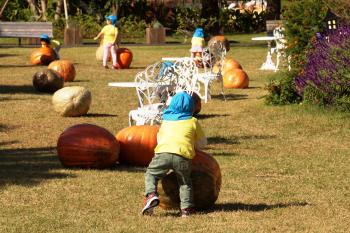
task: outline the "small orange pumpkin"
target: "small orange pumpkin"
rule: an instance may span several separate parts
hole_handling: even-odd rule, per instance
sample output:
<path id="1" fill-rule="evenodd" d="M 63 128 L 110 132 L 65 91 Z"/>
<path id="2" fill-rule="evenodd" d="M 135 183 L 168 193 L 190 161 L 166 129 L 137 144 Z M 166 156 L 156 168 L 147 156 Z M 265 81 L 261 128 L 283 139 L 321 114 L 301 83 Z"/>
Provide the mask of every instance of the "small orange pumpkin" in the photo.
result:
<path id="1" fill-rule="evenodd" d="M 107 130 L 99 126 L 88 124 L 78 124 L 67 129 L 59 136 L 57 144 L 57 151 L 59 159 L 65 167 L 95 168 L 106 168 L 114 166 L 118 160 L 120 147 L 118 142 L 113 135 Z"/>
<path id="2" fill-rule="evenodd" d="M 131 126 L 123 129 L 117 133 L 116 137 L 120 144 L 120 149 L 121 147 L 119 159 L 120 163 L 122 163 L 137 166 L 148 166 L 152 159 L 154 155 L 154 150 L 157 144 L 157 134 L 160 126 L 141 125 L 143 126 Z"/>
<path id="3" fill-rule="evenodd" d="M 49 65 L 52 61 L 56 60 L 56 56 L 53 49 L 49 47 L 43 47 L 36 49 L 31 53 L 30 58 L 30 63 L 33 65 Z"/>
<path id="4" fill-rule="evenodd" d="M 225 88 L 247 88 L 249 85 L 249 80 L 248 76 L 245 71 L 244 71 L 240 69 L 230 69 L 232 70 L 228 70 L 223 76 L 223 84 Z"/>
<path id="5" fill-rule="evenodd" d="M 48 68 L 53 70 L 60 74 L 61 76 L 65 81 L 66 82 L 70 82 L 74 80 L 76 75 L 76 71 L 74 66 L 73 63 L 67 60 L 58 60 L 49 64 Z"/>
<path id="6" fill-rule="evenodd" d="M 213 206 L 218 197 L 220 191 L 221 185 L 221 171 L 219 165 L 213 156 L 199 150 L 197 150 L 194 158 L 192 162 L 192 179 L 195 208 L 199 210 L 207 209 Z M 169 172 L 161 181 L 159 186 L 160 202 L 160 207 L 166 209 L 170 209 L 179 208 L 180 199 L 179 196 L 179 188 L 176 176 L 174 172 Z"/>
<path id="7" fill-rule="evenodd" d="M 119 48 L 116 50 L 117 54 L 117 66 L 116 64 L 115 68 L 120 69 L 126 69 L 130 67 L 133 57 L 132 51 L 127 48 Z"/>
<path id="8" fill-rule="evenodd" d="M 222 66 L 222 74 L 225 74 L 228 70 L 237 69 L 243 69 L 241 65 L 236 60 L 232 58 L 226 58 L 223 63 Z"/>
<path id="9" fill-rule="evenodd" d="M 213 43 L 218 41 L 223 43 L 225 47 L 227 53 L 230 49 L 230 44 L 226 37 L 222 35 L 218 35 L 213 37 L 209 40 L 208 45 L 209 48 Z"/>

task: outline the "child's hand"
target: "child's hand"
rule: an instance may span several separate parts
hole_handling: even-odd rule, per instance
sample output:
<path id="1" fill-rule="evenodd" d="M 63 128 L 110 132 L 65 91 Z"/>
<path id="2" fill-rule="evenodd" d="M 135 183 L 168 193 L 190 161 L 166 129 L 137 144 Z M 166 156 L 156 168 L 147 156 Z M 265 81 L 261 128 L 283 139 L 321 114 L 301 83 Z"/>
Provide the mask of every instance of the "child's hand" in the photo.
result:
<path id="1" fill-rule="evenodd" d="M 99 37 L 94 37 L 94 40 L 97 40 L 98 38 Z"/>

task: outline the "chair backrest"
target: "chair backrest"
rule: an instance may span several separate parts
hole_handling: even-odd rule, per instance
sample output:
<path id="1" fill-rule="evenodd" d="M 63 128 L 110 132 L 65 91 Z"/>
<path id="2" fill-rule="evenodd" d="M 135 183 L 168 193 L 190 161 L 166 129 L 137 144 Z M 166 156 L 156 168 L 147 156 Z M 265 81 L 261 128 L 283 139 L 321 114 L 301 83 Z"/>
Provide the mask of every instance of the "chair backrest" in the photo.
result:
<path id="1" fill-rule="evenodd" d="M 276 44 L 276 48 L 279 50 L 285 49 L 286 48 L 286 44 L 287 42 L 285 38 L 285 31 L 284 27 L 276 27 L 273 31 L 273 35 L 276 39 L 275 40 Z"/>
<path id="2" fill-rule="evenodd" d="M 137 94 L 139 102 L 139 106 L 142 107 L 145 105 L 150 105 L 156 103 L 165 103 L 167 99 L 171 92 L 175 89 L 175 85 L 174 81 L 176 77 L 176 75 L 172 66 L 168 64 L 164 66 L 164 62 L 157 62 L 148 66 L 145 70 L 140 72 L 136 75 L 135 79 Z"/>
<path id="3" fill-rule="evenodd" d="M 185 91 L 191 94 L 194 92 L 199 92 L 200 88 L 199 84 L 196 79 L 196 74 L 198 74 L 198 68 L 193 58 L 188 57 L 184 57 L 184 58 L 177 60 L 174 64 L 174 71 L 176 75 L 174 77 L 176 78 L 175 83 L 176 81 L 176 92 L 183 91 Z"/>
<path id="4" fill-rule="evenodd" d="M 218 41 L 214 41 L 210 46 L 210 47 L 205 48 L 203 53 L 202 60 L 204 68 L 204 72 L 212 72 L 213 67 L 216 65 L 217 65 L 219 69 L 219 73 L 221 71 L 221 67 L 223 63 L 224 59 L 226 55 L 226 50 L 224 42 Z"/>

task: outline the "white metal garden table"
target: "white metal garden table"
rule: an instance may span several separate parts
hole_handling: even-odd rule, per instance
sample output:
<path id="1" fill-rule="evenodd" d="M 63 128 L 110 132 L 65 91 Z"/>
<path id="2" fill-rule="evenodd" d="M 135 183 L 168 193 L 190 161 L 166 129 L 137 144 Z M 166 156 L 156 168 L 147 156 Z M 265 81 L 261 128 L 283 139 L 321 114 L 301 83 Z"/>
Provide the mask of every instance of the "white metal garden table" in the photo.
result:
<path id="1" fill-rule="evenodd" d="M 276 70 L 276 66 L 272 60 L 271 51 L 271 42 L 275 40 L 276 38 L 273 36 L 264 36 L 262 37 L 256 37 L 252 38 L 252 40 L 257 41 L 267 41 L 268 46 L 268 50 L 266 58 L 266 60 L 262 65 L 260 68 L 262 70 L 271 70 L 275 71 Z"/>

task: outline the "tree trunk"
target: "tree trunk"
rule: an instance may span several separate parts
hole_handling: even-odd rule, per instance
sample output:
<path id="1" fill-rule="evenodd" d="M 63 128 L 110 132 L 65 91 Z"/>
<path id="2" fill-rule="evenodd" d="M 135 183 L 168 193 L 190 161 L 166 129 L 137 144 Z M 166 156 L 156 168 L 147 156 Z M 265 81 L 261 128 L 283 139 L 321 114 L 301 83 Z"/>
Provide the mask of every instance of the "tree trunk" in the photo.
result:
<path id="1" fill-rule="evenodd" d="M 57 2 L 54 18 L 55 20 L 59 20 L 62 14 L 63 4 L 63 0 L 57 0 Z"/>
<path id="2" fill-rule="evenodd" d="M 218 0 L 202 0 L 201 3 L 202 3 L 201 18 L 205 19 L 206 20 L 206 24 L 208 25 L 206 28 L 208 33 L 212 35 L 216 35 L 219 34 L 220 30 L 219 18 L 220 12 Z M 209 18 L 213 18 L 217 21 L 212 24 L 211 23 L 209 20 L 211 19 Z M 208 24 L 209 22 L 210 24 L 209 26 Z"/>
<path id="3" fill-rule="evenodd" d="M 280 19 L 281 7 L 281 0 L 267 0 L 267 10 L 266 19 L 269 20 L 278 20 Z"/>
<path id="4" fill-rule="evenodd" d="M 42 19 L 43 21 L 47 21 L 47 16 L 46 18 L 47 12 L 47 0 L 41 0 L 41 9 Z"/>
<path id="5" fill-rule="evenodd" d="M 40 17 L 39 12 L 37 8 L 36 0 L 27 0 L 28 3 L 31 11 L 35 19 L 39 19 Z"/>

